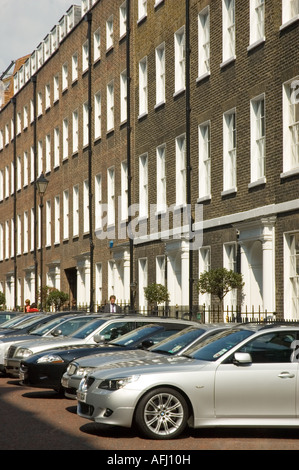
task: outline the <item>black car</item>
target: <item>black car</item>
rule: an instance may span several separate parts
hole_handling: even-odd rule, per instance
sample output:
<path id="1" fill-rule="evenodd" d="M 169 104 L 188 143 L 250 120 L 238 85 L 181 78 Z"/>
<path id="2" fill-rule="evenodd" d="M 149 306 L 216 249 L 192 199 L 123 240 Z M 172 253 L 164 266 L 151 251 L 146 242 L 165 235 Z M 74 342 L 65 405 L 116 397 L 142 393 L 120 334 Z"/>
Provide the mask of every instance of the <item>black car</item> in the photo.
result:
<path id="1" fill-rule="evenodd" d="M 183 322 L 167 320 L 160 323 L 150 324 L 137 329 L 106 343 L 94 344 L 78 346 L 67 346 L 62 348 L 54 349 L 31 355 L 26 359 L 21 361 L 20 370 L 20 379 L 24 385 L 40 388 L 54 389 L 58 392 L 62 392 L 61 380 L 70 362 L 81 357 L 102 353 L 126 350 L 141 349 L 145 349 L 157 343 L 181 330 L 186 328 L 190 322 L 182 321 Z"/>

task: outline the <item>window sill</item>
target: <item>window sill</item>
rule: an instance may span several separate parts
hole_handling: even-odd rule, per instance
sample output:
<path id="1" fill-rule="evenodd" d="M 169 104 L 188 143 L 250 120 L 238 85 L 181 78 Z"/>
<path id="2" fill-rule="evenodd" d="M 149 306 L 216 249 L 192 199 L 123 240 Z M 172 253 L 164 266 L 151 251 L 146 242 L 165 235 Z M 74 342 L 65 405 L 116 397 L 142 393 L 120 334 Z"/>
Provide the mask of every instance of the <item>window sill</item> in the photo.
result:
<path id="1" fill-rule="evenodd" d="M 287 171 L 283 172 L 280 174 L 280 178 L 283 179 L 296 175 L 298 175 L 299 173 L 299 167 L 297 167 L 292 169 L 291 169 Z"/>
<path id="2" fill-rule="evenodd" d="M 297 22 L 298 20 L 299 22 L 299 14 L 298 14 L 292 18 L 281 25 L 279 29 L 281 31 L 287 28 L 291 25 Z"/>
<path id="3" fill-rule="evenodd" d="M 210 77 L 210 72 L 207 72 L 202 74 L 196 78 L 196 83 L 198 83 Z"/>
<path id="4" fill-rule="evenodd" d="M 146 112 L 148 111 L 144 112 L 139 115 L 138 114 L 138 119 L 139 121 L 147 117 L 148 116 L 148 112 Z"/>
<path id="5" fill-rule="evenodd" d="M 249 183 L 248 185 L 248 189 L 251 189 L 258 186 L 263 185 L 266 183 L 266 177 L 262 177 L 257 180 Z"/>
<path id="6" fill-rule="evenodd" d="M 212 198 L 211 194 L 207 194 L 207 195 L 200 197 L 197 199 L 197 203 L 201 203 L 203 202 L 210 201 Z"/>
<path id="7" fill-rule="evenodd" d="M 223 197 L 228 196 L 234 194 L 238 193 L 237 192 L 237 188 L 235 187 L 228 189 L 221 192 L 221 196 Z"/>
<path id="8" fill-rule="evenodd" d="M 259 39 L 258 40 L 251 44 L 247 47 L 247 52 L 251 52 L 252 51 L 261 45 L 263 45 L 265 42 L 265 37 L 263 37 Z"/>
<path id="9" fill-rule="evenodd" d="M 224 68 L 229 65 L 233 63 L 234 61 L 235 63 L 236 57 L 235 55 L 227 59 L 220 64 L 220 68 Z"/>
<path id="10" fill-rule="evenodd" d="M 174 95 L 173 93 L 173 98 L 176 98 L 181 95 L 185 93 L 185 88 L 183 88 L 179 90 L 177 91 L 175 91 Z"/>

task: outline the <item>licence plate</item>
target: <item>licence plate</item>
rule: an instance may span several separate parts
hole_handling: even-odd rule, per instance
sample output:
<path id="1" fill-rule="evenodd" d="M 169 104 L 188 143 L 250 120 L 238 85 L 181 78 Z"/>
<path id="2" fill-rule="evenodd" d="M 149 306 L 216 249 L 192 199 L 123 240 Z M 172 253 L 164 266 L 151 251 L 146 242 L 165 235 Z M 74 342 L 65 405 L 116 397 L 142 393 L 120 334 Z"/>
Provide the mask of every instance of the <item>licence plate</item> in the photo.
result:
<path id="1" fill-rule="evenodd" d="M 86 393 L 77 391 L 77 400 L 85 403 L 86 401 Z"/>

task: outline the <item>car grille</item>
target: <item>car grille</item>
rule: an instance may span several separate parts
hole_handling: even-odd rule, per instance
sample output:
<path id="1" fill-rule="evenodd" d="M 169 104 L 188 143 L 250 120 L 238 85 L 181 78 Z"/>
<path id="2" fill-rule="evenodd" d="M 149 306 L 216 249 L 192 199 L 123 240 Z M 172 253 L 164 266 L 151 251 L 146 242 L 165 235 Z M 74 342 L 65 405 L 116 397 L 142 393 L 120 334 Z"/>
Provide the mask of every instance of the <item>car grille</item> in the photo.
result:
<path id="1" fill-rule="evenodd" d="M 87 416 L 92 416 L 94 409 L 94 407 L 90 405 L 86 405 L 88 404 L 82 402 L 78 402 L 79 411 L 83 414 Z"/>

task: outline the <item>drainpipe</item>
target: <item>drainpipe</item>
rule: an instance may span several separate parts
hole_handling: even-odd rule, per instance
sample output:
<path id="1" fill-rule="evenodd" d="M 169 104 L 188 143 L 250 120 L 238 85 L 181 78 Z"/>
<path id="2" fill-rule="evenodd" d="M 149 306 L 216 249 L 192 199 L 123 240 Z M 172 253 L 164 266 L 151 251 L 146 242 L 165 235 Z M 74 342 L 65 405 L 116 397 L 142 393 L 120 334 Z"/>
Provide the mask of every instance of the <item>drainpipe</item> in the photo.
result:
<path id="1" fill-rule="evenodd" d="M 94 252 L 93 229 L 93 207 L 92 178 L 92 66 L 91 53 L 92 49 L 91 32 L 92 14 L 93 13 L 89 12 L 85 15 L 85 19 L 88 23 L 88 170 L 89 192 L 89 233 L 90 255 L 90 312 L 94 312 Z"/>
<path id="2" fill-rule="evenodd" d="M 127 83 L 127 167 L 128 189 L 128 227 L 132 218 L 130 211 L 131 211 L 132 197 L 132 182 L 131 159 L 131 110 L 130 105 L 131 101 L 130 96 L 131 86 L 130 63 L 130 0 L 126 0 L 126 61 Z M 132 234 L 128 232 L 129 239 L 130 261 L 130 310 L 132 313 L 135 309 L 135 296 L 134 267 L 133 239 Z"/>
<path id="3" fill-rule="evenodd" d="M 34 162 L 34 249 L 33 256 L 34 260 L 35 280 L 35 303 L 38 304 L 38 271 L 37 248 L 37 190 L 36 186 L 37 174 L 37 149 L 36 145 L 37 139 L 37 127 L 36 92 L 36 85 L 37 79 L 36 74 L 30 78 L 33 84 L 33 111 L 34 115 L 33 122 L 33 140 Z"/>
<path id="4" fill-rule="evenodd" d="M 190 210 L 189 217 L 189 236 L 191 237 L 193 222 L 192 210 L 191 205 L 191 175 L 192 169 L 191 165 L 190 144 L 190 115 L 191 111 L 190 104 L 190 52 L 191 54 L 190 45 L 190 0 L 186 0 L 186 31 L 185 36 L 186 68 L 186 136 L 186 155 L 187 173 L 186 182 L 187 186 L 186 190 L 187 194 L 187 206 Z M 189 312 L 192 316 L 193 300 L 193 249 L 189 250 Z"/>
<path id="5" fill-rule="evenodd" d="M 13 217 L 14 223 L 14 282 L 15 286 L 14 291 L 14 308 L 16 311 L 17 301 L 17 225 L 16 202 L 17 189 L 16 186 L 17 179 L 16 150 L 16 133 L 17 129 L 16 122 L 16 99 L 14 96 L 11 101 L 13 105 L 13 122 L 14 132 L 13 155 L 14 179 L 13 183 L 14 187 Z"/>

